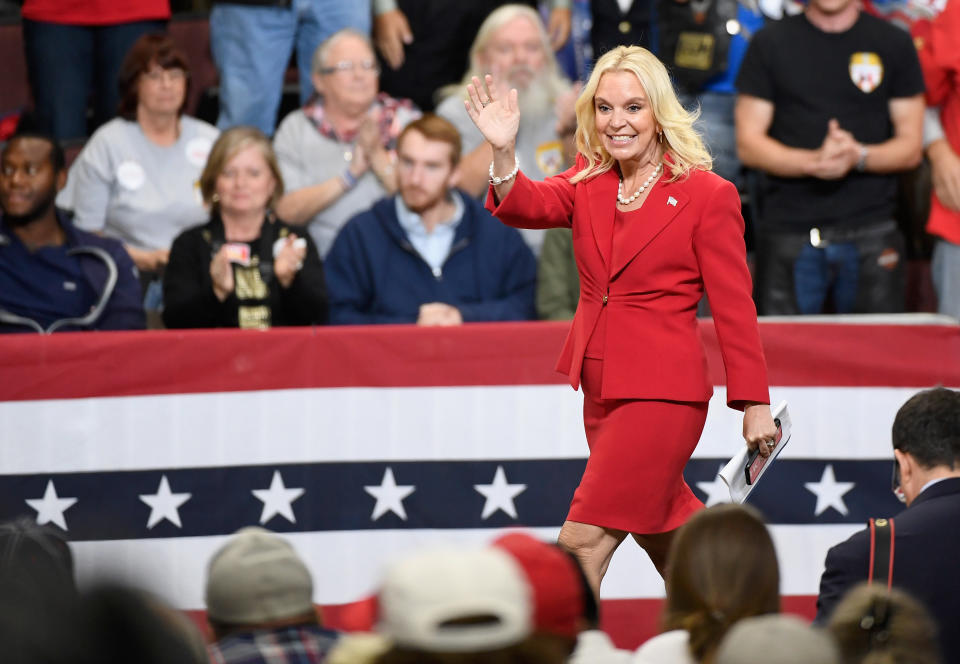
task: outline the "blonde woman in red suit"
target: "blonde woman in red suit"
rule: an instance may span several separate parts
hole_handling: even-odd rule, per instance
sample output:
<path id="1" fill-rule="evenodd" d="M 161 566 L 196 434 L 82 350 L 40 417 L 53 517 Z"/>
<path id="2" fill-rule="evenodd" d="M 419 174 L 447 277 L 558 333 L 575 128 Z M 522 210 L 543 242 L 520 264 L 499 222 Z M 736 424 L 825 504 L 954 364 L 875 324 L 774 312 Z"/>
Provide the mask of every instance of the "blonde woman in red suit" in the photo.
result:
<path id="1" fill-rule="evenodd" d="M 514 146 L 520 117 L 515 90 L 498 99 L 491 75 L 468 86 L 467 112 L 492 146 L 494 155 L 487 207 L 506 224 L 526 228 L 571 227 L 581 286 L 579 305 L 557 367 L 584 396 L 584 424 L 591 455 L 558 539 L 581 560 L 596 591 L 616 548 L 629 533 L 643 547 L 662 576 L 673 532 L 702 505 L 683 480 L 682 471 L 699 441 L 712 391 L 695 315 L 703 291 L 708 293 L 726 371 L 728 406 L 744 411 L 743 434 L 748 446 L 768 456 L 776 432 L 768 404 L 767 376 L 745 258 L 744 227 L 735 186 L 710 172 L 711 159 L 693 125 L 694 117 L 680 105 L 663 64 L 641 47 L 618 47 L 600 58 L 576 105 L 578 158 L 570 171 L 538 183 L 518 172 Z"/>

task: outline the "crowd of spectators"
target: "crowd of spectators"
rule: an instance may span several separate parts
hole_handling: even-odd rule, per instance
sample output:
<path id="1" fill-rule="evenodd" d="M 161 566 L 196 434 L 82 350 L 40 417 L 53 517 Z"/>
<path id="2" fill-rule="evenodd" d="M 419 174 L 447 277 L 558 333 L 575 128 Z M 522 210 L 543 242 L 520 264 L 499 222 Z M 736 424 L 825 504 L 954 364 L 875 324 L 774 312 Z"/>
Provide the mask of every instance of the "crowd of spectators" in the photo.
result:
<path id="1" fill-rule="evenodd" d="M 891 313 L 906 311 L 907 262 L 917 240 L 898 205 L 898 188 L 926 152 L 932 169 L 928 228 L 933 248 L 932 279 L 942 313 L 960 316 L 960 139 L 957 132 L 959 61 L 951 41 L 958 11 L 894 11 L 857 0 L 666 2 L 619 0 L 507 4 L 500 1 L 348 2 L 326 0 L 214 2 L 209 23 L 212 57 L 219 73 L 217 126 L 186 114 L 192 73 L 182 46 L 160 31 L 171 11 L 166 0 L 142 0 L 123 4 L 25 0 L 21 24 L 35 109 L 22 117 L 19 131 L 41 141 L 48 134 L 56 217 L 41 196 L 23 213 L 18 202 L 34 173 L 18 170 L 13 140 L 3 146 L 0 312 L 39 324 L 0 325 L 0 330 L 46 329 L 57 320 L 75 321 L 53 329 L 117 329 L 116 320 L 102 317 L 129 284 L 127 260 L 117 262 L 118 281 L 110 294 L 102 277 L 77 278 L 91 254 L 83 231 L 119 241 L 136 268 L 147 327 L 256 327 L 328 323 L 398 322 L 447 325 L 476 320 L 570 319 L 577 305 L 579 282 L 568 231 L 519 231 L 539 267 L 531 278 L 529 255 L 507 238 L 490 243 L 492 218 L 477 204 L 487 193 L 491 150 L 464 111 L 464 81 L 489 72 L 502 89 L 517 88 L 524 122 L 518 133 L 518 163 L 527 176 L 540 180 L 568 169 L 576 152 L 574 105 L 581 86 L 555 51 L 570 41 L 587 53 L 627 42 L 644 44 L 667 62 L 684 103 L 697 109 L 717 173 L 741 186 L 756 264 L 755 294 L 760 314 Z M 253 198 L 260 221 L 237 235 L 226 193 L 240 153 L 214 165 L 210 151 L 219 133 L 254 126 L 264 141 L 245 130 L 270 169 L 268 197 L 237 174 L 234 191 Z M 447 158 L 432 161 L 421 151 L 438 140 L 422 129 L 407 137 L 407 154 L 401 154 L 398 137 L 425 112 L 451 122 L 460 144 Z M 84 136 L 88 126 L 96 127 L 60 184 L 56 140 Z M 278 118 L 285 73 L 295 51 L 300 108 Z M 60 267 L 73 277 L 57 282 L 42 254 L 60 247 Z M 61 229 L 37 243 L 32 218 L 54 219 Z M 570 23 L 585 8 L 593 17 L 588 41 Z M 422 210 L 413 199 L 432 196 L 433 179 L 441 206 Z M 141 327 L 139 314 L 118 327 Z M 86 316 L 100 302 L 100 317 Z"/>
<path id="2" fill-rule="evenodd" d="M 338 570 L 312 570 L 290 541 L 258 526 L 244 527 L 224 542 L 208 561 L 205 590 L 207 646 L 195 626 L 155 597 L 111 584 L 77 588 L 71 548 L 58 530 L 24 518 L 0 525 L 0 632 L 4 642 L 4 661 L 13 664 L 46 664 L 131 661 L 179 664 L 278 664 L 567 664 L 935 664 L 958 661 L 960 645 L 954 623 L 960 609 L 955 570 L 960 540 L 952 530 L 960 504 L 960 392 L 937 387 L 916 393 L 897 412 L 892 429 L 893 453 L 906 510 L 890 519 L 892 541 L 887 549 L 869 541 L 881 520 L 830 550 L 821 582 L 818 617 L 813 625 L 795 615 L 781 615 L 781 575 L 775 543 L 760 513 L 748 505 L 722 504 L 700 510 L 681 527 L 670 545 L 660 632 L 634 651 L 618 649 L 600 626 L 600 603 L 574 554 L 516 529 L 502 534 L 485 545 L 436 544 L 389 559 L 374 598 L 357 611 L 356 628 L 346 633 L 324 627 L 314 601 L 314 585 Z M 883 560 L 883 574 L 867 576 L 875 557 Z"/>

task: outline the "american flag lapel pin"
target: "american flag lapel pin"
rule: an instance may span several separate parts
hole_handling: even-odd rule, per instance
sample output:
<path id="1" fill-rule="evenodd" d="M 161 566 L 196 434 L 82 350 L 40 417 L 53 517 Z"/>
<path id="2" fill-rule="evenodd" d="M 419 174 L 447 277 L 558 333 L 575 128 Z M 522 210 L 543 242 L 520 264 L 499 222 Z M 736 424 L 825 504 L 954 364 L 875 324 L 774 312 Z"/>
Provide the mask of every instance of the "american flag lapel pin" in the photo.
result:
<path id="1" fill-rule="evenodd" d="M 677 203 L 677 201 L 673 196 L 669 196 L 666 204 L 676 207 Z"/>

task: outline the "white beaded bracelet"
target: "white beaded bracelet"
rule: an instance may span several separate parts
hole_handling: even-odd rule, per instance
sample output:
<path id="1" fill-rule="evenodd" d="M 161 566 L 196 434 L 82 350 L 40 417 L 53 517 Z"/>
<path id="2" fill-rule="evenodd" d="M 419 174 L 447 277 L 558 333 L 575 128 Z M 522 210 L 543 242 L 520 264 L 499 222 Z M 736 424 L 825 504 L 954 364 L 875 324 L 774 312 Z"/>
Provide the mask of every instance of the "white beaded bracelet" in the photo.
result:
<path id="1" fill-rule="evenodd" d="M 519 157 L 515 153 L 515 165 L 513 170 L 507 175 L 503 177 L 494 176 L 494 162 L 492 161 L 489 168 L 489 183 L 495 186 L 505 183 L 515 177 L 519 171 Z"/>

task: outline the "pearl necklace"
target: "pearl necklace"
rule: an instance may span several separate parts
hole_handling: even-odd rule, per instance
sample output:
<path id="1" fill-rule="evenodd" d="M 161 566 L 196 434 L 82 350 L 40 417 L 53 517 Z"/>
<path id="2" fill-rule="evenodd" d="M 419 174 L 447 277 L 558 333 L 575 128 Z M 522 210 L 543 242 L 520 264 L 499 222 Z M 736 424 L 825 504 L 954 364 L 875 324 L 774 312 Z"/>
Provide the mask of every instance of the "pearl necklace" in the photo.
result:
<path id="1" fill-rule="evenodd" d="M 623 179 L 619 180 L 617 199 L 620 204 L 625 206 L 630 204 L 640 196 L 651 183 L 659 174 L 662 166 L 662 162 L 659 162 L 651 174 L 633 195 L 628 198 L 623 197 Z"/>

